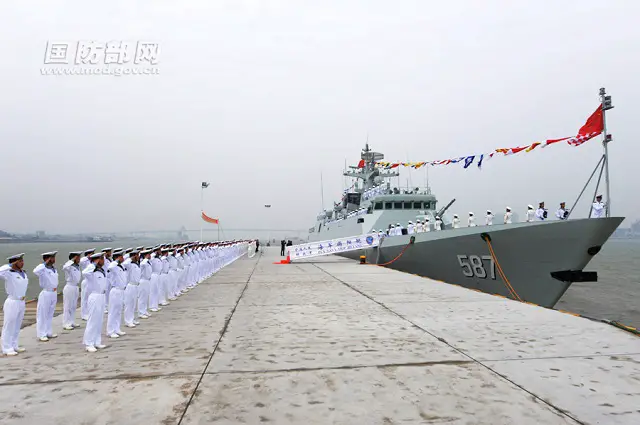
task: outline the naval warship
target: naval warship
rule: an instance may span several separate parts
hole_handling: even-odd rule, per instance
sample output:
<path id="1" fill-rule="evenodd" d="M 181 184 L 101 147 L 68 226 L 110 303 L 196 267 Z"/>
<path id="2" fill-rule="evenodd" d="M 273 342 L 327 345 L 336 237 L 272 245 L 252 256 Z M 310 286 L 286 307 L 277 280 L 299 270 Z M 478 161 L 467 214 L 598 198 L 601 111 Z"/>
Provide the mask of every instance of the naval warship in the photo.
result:
<path id="1" fill-rule="evenodd" d="M 334 208 L 319 213 L 315 226 L 309 229 L 309 242 L 328 240 L 359 235 L 365 235 L 398 223 L 406 227 L 409 221 L 429 219 L 430 231 L 382 238 L 379 246 L 337 254 L 357 260 L 364 253 L 370 263 L 384 265 L 391 268 L 489 293 L 501 295 L 552 308 L 573 282 L 597 281 L 597 273 L 583 270 L 625 218 L 619 217 L 592 219 L 549 220 L 496 225 L 454 228 L 447 210 L 455 200 L 438 209 L 438 201 L 429 188 L 401 189 L 391 186 L 391 178 L 400 176 L 396 170 L 386 170 L 376 166 L 376 162 L 384 159 L 384 154 L 371 151 L 368 145 L 362 150 L 360 165 L 344 171 L 344 175 L 356 179 L 354 185 L 344 194 L 342 202 L 334 203 Z M 435 217 L 440 217 L 442 221 L 441 231 L 434 231 Z"/>

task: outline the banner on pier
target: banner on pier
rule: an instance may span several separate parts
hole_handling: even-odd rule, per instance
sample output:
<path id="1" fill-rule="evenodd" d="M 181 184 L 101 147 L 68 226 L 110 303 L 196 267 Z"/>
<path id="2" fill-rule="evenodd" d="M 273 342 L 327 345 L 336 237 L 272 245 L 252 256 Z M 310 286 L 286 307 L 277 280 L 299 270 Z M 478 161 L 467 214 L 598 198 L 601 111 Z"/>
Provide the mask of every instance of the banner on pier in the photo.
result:
<path id="1" fill-rule="evenodd" d="M 376 234 L 367 234 L 364 235 L 340 238 L 316 242 L 294 245 L 289 248 L 289 256 L 291 261 L 299 260 L 326 255 L 338 254 L 340 253 L 379 246 L 380 242 L 380 237 Z"/>

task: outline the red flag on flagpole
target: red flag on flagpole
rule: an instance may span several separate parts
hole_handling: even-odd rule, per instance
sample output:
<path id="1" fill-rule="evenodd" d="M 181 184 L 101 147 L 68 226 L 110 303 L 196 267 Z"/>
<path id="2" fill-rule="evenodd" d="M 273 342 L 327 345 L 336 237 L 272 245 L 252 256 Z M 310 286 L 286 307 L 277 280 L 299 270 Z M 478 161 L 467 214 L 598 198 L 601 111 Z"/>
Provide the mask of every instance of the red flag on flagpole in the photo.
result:
<path id="1" fill-rule="evenodd" d="M 357 168 L 364 168 L 365 166 L 365 160 L 363 159 L 361 159 L 358 164 Z"/>
<path id="2" fill-rule="evenodd" d="M 210 223 L 215 224 L 219 224 L 219 220 L 216 218 L 212 218 L 208 216 L 203 212 L 201 212 L 201 216 L 204 221 Z"/>
<path id="3" fill-rule="evenodd" d="M 570 138 L 568 141 L 569 145 L 578 146 L 598 135 L 601 134 L 604 128 L 603 113 L 602 107 L 600 104 L 594 113 L 589 117 L 584 125 L 579 129 L 578 134 L 574 137 Z"/>

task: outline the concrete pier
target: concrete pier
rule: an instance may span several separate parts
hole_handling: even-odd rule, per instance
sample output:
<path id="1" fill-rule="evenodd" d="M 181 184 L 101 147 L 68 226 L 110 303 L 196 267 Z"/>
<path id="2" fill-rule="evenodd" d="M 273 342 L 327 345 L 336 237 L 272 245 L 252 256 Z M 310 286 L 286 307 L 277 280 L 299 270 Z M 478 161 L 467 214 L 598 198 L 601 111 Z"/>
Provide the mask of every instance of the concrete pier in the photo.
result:
<path id="1" fill-rule="evenodd" d="M 60 315 L 53 320 L 60 337 L 47 343 L 36 342 L 34 324 L 22 330 L 21 343 L 28 351 L 17 356 L 0 358 L 0 424 L 13 424 L 389 424 L 640 424 L 640 338 L 613 327 L 551 310 L 520 303 L 415 276 L 335 257 L 321 258 L 312 263 L 276 264 L 276 247 L 252 259 L 242 258 L 153 316 L 118 340 L 104 339 L 110 347 L 93 354 L 82 351 L 82 329 L 62 332 Z"/>

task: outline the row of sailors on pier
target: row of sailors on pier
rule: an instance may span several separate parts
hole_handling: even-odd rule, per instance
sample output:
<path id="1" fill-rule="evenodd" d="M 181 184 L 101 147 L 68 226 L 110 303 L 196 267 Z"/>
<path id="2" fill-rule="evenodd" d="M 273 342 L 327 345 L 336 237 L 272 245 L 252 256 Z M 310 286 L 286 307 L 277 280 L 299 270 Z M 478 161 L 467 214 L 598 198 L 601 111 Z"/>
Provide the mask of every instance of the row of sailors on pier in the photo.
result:
<path id="1" fill-rule="evenodd" d="M 525 222 L 544 221 L 548 219 L 548 212 L 545 208 L 544 202 L 540 202 L 537 210 L 531 205 L 527 205 L 526 218 Z M 409 221 L 406 229 L 408 234 L 427 232 L 431 231 L 431 224 L 428 216 L 422 222 L 419 218 L 414 225 L 413 221 Z M 402 224 L 398 223 L 395 225 L 391 224 L 386 231 L 372 229 L 372 233 L 376 233 L 380 236 L 384 235 L 389 236 L 404 235 Z M 599 218 L 603 217 L 606 206 L 602 201 L 602 197 L 600 194 L 592 206 L 591 218 Z M 559 207 L 556 211 L 555 215 L 558 220 L 567 220 L 569 216 L 569 210 L 565 208 L 566 202 L 561 202 Z M 503 224 L 512 224 L 513 213 L 511 207 L 506 207 L 503 219 Z M 485 218 L 485 225 L 489 226 L 493 225 L 494 215 L 491 210 L 487 210 Z M 477 227 L 474 212 L 469 212 L 467 223 L 467 227 Z M 443 224 L 440 217 L 436 215 L 433 227 L 435 231 L 439 231 L 443 229 Z M 453 228 L 460 228 L 460 219 L 458 214 L 454 214 L 451 224 Z"/>
<path id="2" fill-rule="evenodd" d="M 81 319 L 87 321 L 82 341 L 87 352 L 94 352 L 107 346 L 102 343 L 103 315 L 107 314 L 106 334 L 110 338 L 117 339 L 127 334 L 122 329 L 124 317 L 124 326 L 134 328 L 142 323 L 136 319 L 147 319 L 180 296 L 185 294 L 199 283 L 223 267 L 234 261 L 247 251 L 247 241 L 231 241 L 214 243 L 164 244 L 150 248 L 104 249 L 100 252 L 90 249 L 83 252 L 69 252 L 68 260 L 62 267 L 65 280 L 63 292 L 63 329 L 69 331 L 81 327 L 75 319 L 79 295 L 81 300 Z M 11 357 L 26 350 L 18 345 L 18 339 L 25 311 L 25 297 L 29 279 L 24 270 L 24 254 L 18 254 L 8 258 L 9 264 L 0 267 L 0 278 L 5 280 L 6 299 L 3 308 L 4 312 L 1 341 L 3 354 Z M 36 327 L 38 341 L 45 342 L 57 337 L 52 328 L 52 322 L 57 302 L 58 272 L 55 266 L 57 251 L 42 254 L 43 262 L 33 270 L 42 289 L 38 297 Z"/>

